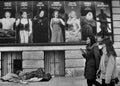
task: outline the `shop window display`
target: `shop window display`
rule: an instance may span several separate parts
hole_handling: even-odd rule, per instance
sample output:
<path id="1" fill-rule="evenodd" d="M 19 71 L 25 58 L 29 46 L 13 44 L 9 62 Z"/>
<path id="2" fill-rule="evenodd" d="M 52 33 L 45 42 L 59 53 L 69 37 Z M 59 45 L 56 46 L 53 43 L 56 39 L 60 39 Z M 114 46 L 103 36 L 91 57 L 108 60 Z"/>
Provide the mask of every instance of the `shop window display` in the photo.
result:
<path id="1" fill-rule="evenodd" d="M 84 1 L 78 0 L 74 1 L 68 0 L 70 1 L 58 1 L 60 0 L 54 1 L 18 1 L 16 0 L 15 2 L 11 1 L 0 1 L 0 44 L 26 44 L 47 44 L 47 43 L 51 44 L 55 43 L 68 44 L 70 43 L 75 44 L 85 44 L 87 36 L 89 35 L 93 35 L 99 38 L 103 38 L 110 37 L 112 40 L 113 38 L 112 19 L 112 17 L 111 2 L 106 0 L 104 1 L 100 0 L 92 1 L 88 0 Z M 27 18 L 29 21 L 28 23 L 31 28 L 27 34 L 29 35 L 24 34 L 24 38 L 23 35 L 21 39 L 21 37 L 18 25 L 16 23 L 22 18 L 21 13 L 25 11 L 26 13 Z M 7 15 L 9 15 L 10 19 L 9 18 L 10 23 L 8 22 L 6 26 L 8 26 L 11 28 L 5 27 L 4 26 L 3 20 L 5 20 Z M 22 25 L 26 27 L 25 23 Z"/>

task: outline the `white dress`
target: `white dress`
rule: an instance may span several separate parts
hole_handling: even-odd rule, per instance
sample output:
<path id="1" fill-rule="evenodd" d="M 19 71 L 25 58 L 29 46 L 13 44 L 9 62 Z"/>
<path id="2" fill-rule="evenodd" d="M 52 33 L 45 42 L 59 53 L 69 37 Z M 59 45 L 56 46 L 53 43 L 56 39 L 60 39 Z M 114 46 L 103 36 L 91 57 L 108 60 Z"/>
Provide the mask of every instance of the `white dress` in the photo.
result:
<path id="1" fill-rule="evenodd" d="M 67 22 L 67 23 L 69 27 L 68 26 L 68 30 L 66 30 L 65 34 L 66 32 L 66 42 L 79 42 L 81 39 L 81 35 L 80 28 L 81 30 L 80 24 L 80 20 L 75 18 L 73 18 L 69 20 L 69 18 Z"/>

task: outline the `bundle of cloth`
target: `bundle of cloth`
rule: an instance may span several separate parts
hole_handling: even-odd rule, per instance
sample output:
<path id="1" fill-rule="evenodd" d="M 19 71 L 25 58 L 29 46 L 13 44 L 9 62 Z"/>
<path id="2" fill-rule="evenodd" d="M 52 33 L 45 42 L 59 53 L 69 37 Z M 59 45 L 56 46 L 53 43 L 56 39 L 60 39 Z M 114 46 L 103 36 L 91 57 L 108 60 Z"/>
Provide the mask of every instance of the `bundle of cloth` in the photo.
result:
<path id="1" fill-rule="evenodd" d="M 50 73 L 45 73 L 42 68 L 38 68 L 37 70 L 29 72 L 22 71 L 18 71 L 15 73 L 9 73 L 2 77 L 1 78 L 2 81 L 14 82 L 19 83 L 27 84 L 29 82 L 34 82 L 45 81 L 49 81 L 52 77 Z"/>
<path id="2" fill-rule="evenodd" d="M 0 37 L 14 37 L 15 35 L 15 30 L 9 30 L 0 28 Z"/>

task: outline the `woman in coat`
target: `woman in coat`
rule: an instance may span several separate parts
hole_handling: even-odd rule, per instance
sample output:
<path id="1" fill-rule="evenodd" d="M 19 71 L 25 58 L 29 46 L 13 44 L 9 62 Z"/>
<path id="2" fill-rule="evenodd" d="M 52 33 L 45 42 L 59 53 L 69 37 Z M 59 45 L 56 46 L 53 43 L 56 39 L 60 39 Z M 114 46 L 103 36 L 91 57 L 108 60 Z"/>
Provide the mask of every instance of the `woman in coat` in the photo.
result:
<path id="1" fill-rule="evenodd" d="M 117 77 L 118 77 L 116 69 L 116 56 L 117 56 L 115 51 L 113 45 L 112 41 L 108 38 L 104 39 L 102 43 L 103 43 L 102 48 L 103 46 L 102 52 L 103 50 L 103 54 L 101 58 L 99 70 L 100 72 L 101 70 L 100 77 L 102 80 L 102 86 L 115 86 L 115 81 L 117 84 L 118 80 Z M 116 78 L 116 82 L 115 80 Z"/>
<path id="2" fill-rule="evenodd" d="M 82 49 L 82 53 L 84 54 L 82 54 L 85 59 L 86 59 L 85 68 L 85 77 L 87 80 L 87 82 L 88 86 L 93 86 L 93 84 L 96 86 L 101 86 L 101 84 L 100 83 L 96 81 L 96 73 L 99 67 L 100 58 L 100 54 L 99 50 L 98 45 L 96 42 L 95 37 L 91 35 L 92 36 L 88 36 L 87 38 L 87 42 L 86 51 L 83 51 Z"/>

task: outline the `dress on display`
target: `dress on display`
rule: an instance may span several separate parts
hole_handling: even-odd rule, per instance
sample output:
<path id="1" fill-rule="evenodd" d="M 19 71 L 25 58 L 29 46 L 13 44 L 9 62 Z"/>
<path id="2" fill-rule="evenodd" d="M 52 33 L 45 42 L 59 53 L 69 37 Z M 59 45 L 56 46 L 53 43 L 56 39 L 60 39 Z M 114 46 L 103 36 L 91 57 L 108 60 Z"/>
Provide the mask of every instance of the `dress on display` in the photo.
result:
<path id="1" fill-rule="evenodd" d="M 61 25 L 60 21 L 58 21 L 52 20 L 52 31 L 51 42 L 63 42 L 63 37 Z"/>
<path id="2" fill-rule="evenodd" d="M 23 24 L 22 25 L 21 20 L 20 18 L 20 22 L 18 26 L 20 31 L 21 30 L 29 31 L 29 20 L 27 18 L 28 23 L 27 24 Z"/>
<path id="3" fill-rule="evenodd" d="M 103 13 L 99 14 L 97 17 L 99 18 L 98 22 L 100 23 L 100 27 L 101 31 L 97 34 L 102 36 L 103 39 L 104 37 L 109 35 L 109 29 L 111 32 L 111 28 L 109 26 L 110 21 L 109 23 L 107 18 L 109 18 L 109 16 L 107 14 Z"/>
<path id="4" fill-rule="evenodd" d="M 45 18 L 36 18 L 38 19 L 34 21 L 34 23 L 33 28 L 34 26 L 33 31 L 33 42 L 36 43 L 41 43 L 48 42 L 48 25 L 47 18 L 43 17 Z"/>
<path id="5" fill-rule="evenodd" d="M 94 35 L 93 31 L 95 30 L 92 28 L 96 26 L 96 24 L 95 20 L 91 19 L 92 20 L 88 20 L 84 17 L 81 21 L 82 33 L 82 40 L 86 40 L 89 35 Z"/>
<path id="6" fill-rule="evenodd" d="M 66 23 L 68 23 L 68 30 L 66 30 L 66 42 L 80 42 L 81 38 L 81 34 L 80 29 L 81 29 L 80 25 L 77 25 L 81 22 L 77 19 L 72 19 L 70 22 L 70 20 Z"/>
<path id="7" fill-rule="evenodd" d="M 13 28 L 15 22 L 15 18 L 7 18 L 9 19 L 5 18 L 1 18 L 3 19 L 0 19 L 0 23 L 2 24 L 2 28 L 0 30 L 0 37 L 15 37 L 15 30 Z"/>
<path id="8" fill-rule="evenodd" d="M 29 40 L 29 36 L 28 33 L 30 29 L 29 28 L 29 19 L 27 19 L 28 23 L 27 24 L 23 24 L 22 25 L 21 20 L 20 18 L 20 22 L 18 26 L 17 27 L 17 32 L 16 30 L 17 34 L 16 32 L 17 36 L 17 42 L 20 43 L 21 43 L 21 36 L 23 36 L 25 34 Z M 26 32 L 21 32 L 21 31 L 25 31 Z M 22 38 L 22 40 L 23 40 L 23 39 Z"/>

